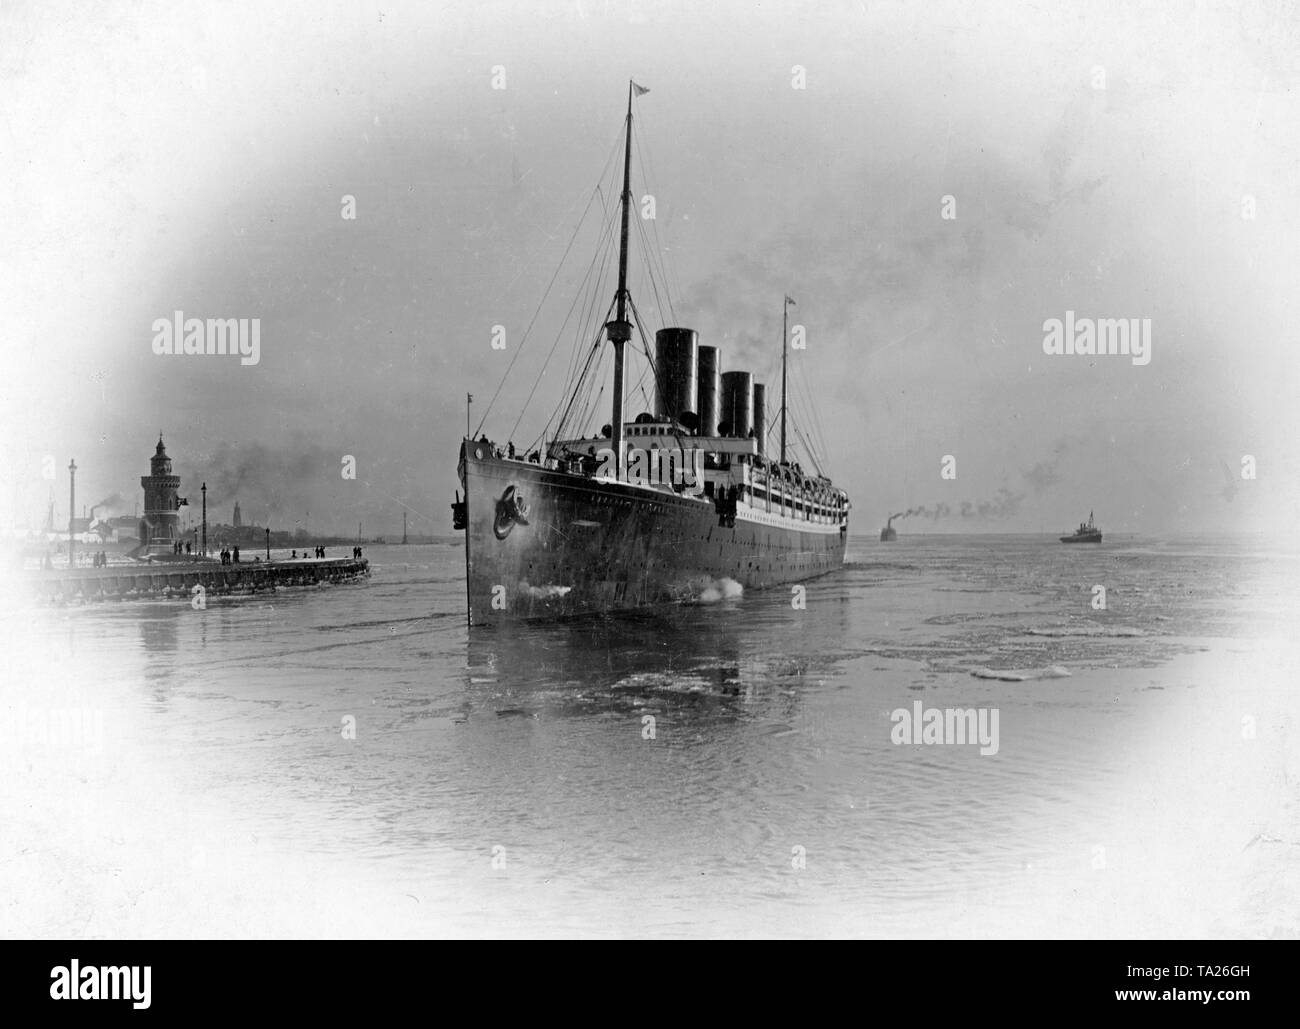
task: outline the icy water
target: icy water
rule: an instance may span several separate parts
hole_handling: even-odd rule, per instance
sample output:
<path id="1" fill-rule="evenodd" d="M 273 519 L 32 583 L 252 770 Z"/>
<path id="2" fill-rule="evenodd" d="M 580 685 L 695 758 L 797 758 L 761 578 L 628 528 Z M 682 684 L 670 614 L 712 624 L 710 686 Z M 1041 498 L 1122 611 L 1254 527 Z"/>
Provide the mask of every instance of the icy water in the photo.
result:
<path id="1" fill-rule="evenodd" d="M 781 589 L 609 621 L 469 632 L 464 624 L 463 550 L 455 544 L 366 548 L 374 571 L 368 583 L 209 601 L 205 611 L 177 601 L 5 613 L 4 720 L 0 913 L 6 935 L 436 935 L 1295 936 L 1298 925 L 1297 743 L 1297 555 L 1250 539 L 1108 540 L 1101 546 L 1064 546 L 1041 536 L 903 536 L 894 544 L 855 539 L 844 570 L 806 584 L 805 597 Z M 997 745 L 895 743 L 892 713 L 915 705 L 996 711 Z M 84 721 L 79 734 L 59 719 L 70 710 Z"/>

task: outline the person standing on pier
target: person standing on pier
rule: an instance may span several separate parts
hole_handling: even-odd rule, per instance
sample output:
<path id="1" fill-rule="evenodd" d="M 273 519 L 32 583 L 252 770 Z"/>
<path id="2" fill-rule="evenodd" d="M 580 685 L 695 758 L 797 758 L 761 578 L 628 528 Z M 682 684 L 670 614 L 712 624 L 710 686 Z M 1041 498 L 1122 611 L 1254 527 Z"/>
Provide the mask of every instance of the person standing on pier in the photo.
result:
<path id="1" fill-rule="evenodd" d="M 232 557 L 232 563 L 239 563 L 240 559 L 239 554 L 239 549 L 236 545 L 233 550 Z"/>

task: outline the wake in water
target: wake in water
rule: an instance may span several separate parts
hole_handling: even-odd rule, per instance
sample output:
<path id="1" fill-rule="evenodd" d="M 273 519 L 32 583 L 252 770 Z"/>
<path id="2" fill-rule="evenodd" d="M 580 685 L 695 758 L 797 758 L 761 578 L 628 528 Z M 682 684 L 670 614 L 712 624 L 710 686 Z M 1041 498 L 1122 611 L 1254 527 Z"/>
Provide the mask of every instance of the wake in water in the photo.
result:
<path id="1" fill-rule="evenodd" d="M 744 590 L 741 584 L 727 577 L 724 577 L 709 583 L 696 599 L 696 603 L 707 604 L 716 603 L 720 601 L 738 598 L 743 594 Z"/>
<path id="2" fill-rule="evenodd" d="M 1107 626 L 1092 624 L 1065 627 L 1049 628 L 1031 628 L 1024 631 L 1028 635 L 1057 638 L 1074 637 L 1140 637 L 1146 635 L 1141 629 L 1118 626 Z"/>
<path id="3" fill-rule="evenodd" d="M 977 678 L 1016 682 L 1070 677 L 1072 673 L 1061 665 L 1053 665 L 1042 669 L 1008 669 L 1002 670 L 983 667 L 970 670 L 970 674 Z"/>

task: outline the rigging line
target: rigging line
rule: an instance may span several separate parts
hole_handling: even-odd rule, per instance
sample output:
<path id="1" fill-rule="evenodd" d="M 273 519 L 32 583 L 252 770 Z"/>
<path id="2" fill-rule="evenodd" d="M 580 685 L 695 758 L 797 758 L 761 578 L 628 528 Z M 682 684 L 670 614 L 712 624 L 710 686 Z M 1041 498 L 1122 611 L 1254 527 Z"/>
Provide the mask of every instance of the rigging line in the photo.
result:
<path id="1" fill-rule="evenodd" d="M 653 161 L 653 154 L 647 142 L 643 141 L 640 126 L 634 126 L 637 142 L 638 161 L 642 164 L 642 177 L 646 184 L 659 181 Z M 661 266 L 664 277 L 665 289 L 674 325 L 676 318 L 671 296 L 673 290 L 681 297 L 680 283 L 674 285 L 665 260 L 662 255 L 663 248 L 660 240 L 656 218 L 653 228 L 656 244 L 659 249 Z M 650 173 L 647 175 L 645 166 L 648 162 Z"/>
<path id="2" fill-rule="evenodd" d="M 664 396 L 663 385 L 656 362 L 650 356 L 648 343 L 639 312 L 629 297 L 629 303 L 632 309 L 634 317 L 646 356 L 654 375 L 657 396 Z M 679 450 L 685 452 L 680 435 L 676 429 L 677 421 L 675 417 L 672 419 L 673 435 Z"/>
<path id="3" fill-rule="evenodd" d="M 597 176 L 595 189 L 601 200 L 602 209 L 608 216 L 608 205 L 602 187 L 605 176 L 608 169 L 615 168 L 614 159 L 617 154 L 623 131 L 622 118 L 614 134 L 604 163 Z"/>
<path id="4" fill-rule="evenodd" d="M 572 416 L 570 410 L 566 410 L 564 417 L 557 427 L 552 440 L 552 447 L 556 441 L 564 438 L 569 433 Z M 593 345 L 589 354 L 588 367 L 584 368 L 583 377 L 585 378 L 592 362 L 596 360 L 601 348 L 601 343 L 598 339 Z M 570 403 L 577 401 L 579 393 L 574 393 Z M 586 401 L 584 398 L 584 406 Z"/>
<path id="5" fill-rule="evenodd" d="M 811 401 L 799 383 L 799 374 L 797 370 L 792 382 L 793 388 L 788 390 L 787 413 L 791 410 L 791 399 L 797 415 L 797 422 L 809 426 L 809 432 L 813 432 L 812 424 L 813 419 L 808 410 Z M 795 362 L 796 368 L 800 366 L 802 362 Z"/>
<path id="6" fill-rule="evenodd" d="M 587 415 L 587 419 L 581 427 L 580 438 L 589 438 L 591 431 L 589 428 L 591 419 L 595 414 L 595 408 L 598 407 L 604 393 L 605 385 L 603 384 L 593 400 L 593 410 Z M 603 356 L 600 363 L 603 364 Z"/>
<path id="7" fill-rule="evenodd" d="M 570 408 L 577 395 L 576 391 L 572 392 L 566 391 L 555 410 L 530 449 L 536 449 L 544 444 L 552 424 L 559 413 L 559 408 L 564 406 L 565 398 L 569 399 Z M 585 378 L 587 369 L 600 346 L 600 341 L 598 337 L 593 343 L 588 354 L 586 365 L 583 370 L 582 377 Z M 569 413 L 567 408 L 565 414 L 556 427 L 555 434 L 552 439 L 558 439 L 562 434 Z M 579 384 L 583 381 L 579 378 Z"/>
<path id="8" fill-rule="evenodd" d="M 803 454 L 805 464 L 817 464 L 816 452 L 809 442 L 802 428 L 800 427 L 801 423 L 797 421 L 792 424 L 793 431 L 796 437 L 797 443 L 802 443 L 799 447 Z"/>
<path id="9" fill-rule="evenodd" d="M 821 430 L 821 424 L 820 415 L 815 404 L 811 404 L 811 399 L 815 394 L 811 386 L 807 371 L 803 366 L 803 362 L 799 362 L 797 373 L 805 397 L 810 401 L 812 418 L 808 427 L 815 441 L 824 448 L 824 435 Z"/>
<path id="10" fill-rule="evenodd" d="M 647 271 L 646 273 L 655 299 L 655 305 L 660 317 L 661 324 L 665 324 L 664 313 L 664 304 L 660 297 L 658 285 L 654 276 L 652 264 L 653 258 L 649 251 L 649 244 L 644 229 L 638 225 L 638 236 Z M 668 307 L 671 313 L 671 301 Z"/>
<path id="11" fill-rule="evenodd" d="M 661 386 L 657 365 L 650 353 L 648 342 L 638 309 L 629 296 L 629 302 L 642 344 L 642 349 L 647 360 L 649 371 L 653 374 L 656 389 L 659 390 Z M 644 380 L 645 372 L 644 370 L 638 384 Z"/>
<path id="12" fill-rule="evenodd" d="M 822 418 L 820 405 L 813 405 L 813 414 L 814 420 L 811 428 L 815 436 L 815 440 L 821 448 L 821 453 L 824 460 L 829 457 L 830 449 L 827 444 L 824 423 Z M 801 372 L 805 384 L 805 388 L 810 396 L 814 394 L 806 370 Z"/>
<path id="13" fill-rule="evenodd" d="M 607 237 L 613 230 L 616 216 L 605 207 L 605 215 L 604 228 L 597 238 L 592 260 L 608 260 L 608 251 L 603 248 L 609 245 Z M 599 286 L 593 286 L 584 309 L 584 318 L 579 324 L 579 330 L 575 338 L 584 341 L 588 336 L 587 327 L 599 293 Z M 583 348 L 579 346 L 572 351 L 566 382 L 570 382 L 576 373 Z M 604 266 L 602 265 L 597 277 L 597 284 L 603 279 Z"/>
<path id="14" fill-rule="evenodd" d="M 602 193 L 602 206 L 605 216 L 602 230 L 597 234 L 591 262 L 575 294 L 575 301 L 587 294 L 574 338 L 579 341 L 587 338 L 591 311 L 594 307 L 599 290 L 592 282 L 592 270 L 596 269 L 596 282 L 601 281 L 603 269 L 597 266 L 603 258 L 608 263 L 610 241 L 617 218 L 609 212 Z M 572 349 L 565 375 L 565 383 L 571 383 L 577 369 L 583 348 L 580 344 Z M 553 419 L 563 401 L 565 393 L 561 393 L 561 398 L 547 423 Z M 557 335 L 557 341 L 565 333 L 563 324 Z M 606 168 L 612 167 L 611 161 L 607 160 Z M 569 315 L 566 315 L 564 325 L 568 324 Z M 571 305 L 569 314 L 573 311 L 575 305 Z"/>
<path id="15" fill-rule="evenodd" d="M 593 305 L 592 296 L 594 292 L 590 275 L 595 268 L 599 279 L 599 269 L 597 263 L 606 257 L 606 248 L 608 244 L 608 236 L 613 227 L 613 217 L 608 215 L 593 247 L 592 262 L 575 295 L 584 298 L 583 314 L 577 324 L 578 328 L 575 338 L 584 341 L 587 337 L 586 327 L 590 316 L 590 309 Z M 583 348 L 579 346 L 571 352 L 566 374 L 567 383 L 576 372 Z"/>
<path id="16" fill-rule="evenodd" d="M 569 427 L 576 424 L 580 436 L 582 427 L 590 418 L 593 405 L 590 383 L 603 378 L 601 371 L 603 366 L 606 347 L 602 346 L 601 333 L 605 330 L 603 325 L 597 331 L 592 350 L 582 376 L 574 392 L 570 405 L 570 410 L 566 412 L 563 422 L 563 429 L 566 434 L 574 431 Z M 611 316 L 617 302 L 615 298 L 610 303 L 606 316 Z M 581 402 L 576 409 L 576 423 L 572 413 L 580 398 Z"/>
<path id="17" fill-rule="evenodd" d="M 584 283 L 586 290 L 585 309 L 574 337 L 578 342 L 587 339 L 592 333 L 591 325 L 597 299 L 603 292 L 605 280 L 608 274 L 613 245 L 612 241 L 615 219 L 612 214 L 606 221 L 603 249 L 598 238 L 593 259 L 593 265 L 604 256 L 593 282 L 590 276 L 590 268 Z M 567 400 L 571 409 L 573 397 L 590 368 L 591 354 L 587 355 L 579 376 L 579 368 L 582 357 L 587 348 L 579 342 L 572 351 L 565 379 L 566 385 L 556 405 L 542 430 L 541 439 L 545 438 Z M 556 429 L 556 439 L 561 435 L 568 413 L 568 408 Z M 594 345 L 600 344 L 598 337 Z"/>
<path id="18" fill-rule="evenodd" d="M 562 438 L 570 422 L 574 406 L 582 395 L 582 387 L 590 372 L 592 364 L 596 359 L 601 342 L 598 336 L 592 342 L 588 350 L 585 362 L 571 389 L 566 391 L 560 402 L 559 406 L 564 408 L 562 415 L 557 409 L 558 420 L 551 440 Z"/>
<path id="19" fill-rule="evenodd" d="M 603 384 L 603 376 L 604 348 L 602 342 L 598 340 L 580 385 L 581 391 L 575 398 L 576 405 L 573 415 L 566 417 L 564 426 L 565 436 L 582 435 L 581 428 L 589 420 L 593 402 L 593 384 Z"/>
<path id="20" fill-rule="evenodd" d="M 531 402 L 560 341 L 582 294 L 583 287 L 587 282 L 595 268 L 598 255 L 594 255 L 579 289 L 575 291 L 573 300 L 557 333 L 555 339 L 526 399 L 510 432 L 506 439 L 513 438 Z"/>
<path id="21" fill-rule="evenodd" d="M 644 385 L 649 368 L 643 367 L 640 375 L 630 391 L 628 391 L 633 393 L 639 391 L 645 400 L 648 411 L 653 411 L 654 403 L 653 398 L 646 395 Z"/>
<path id="22" fill-rule="evenodd" d="M 607 246 L 610 257 L 602 266 L 598 281 L 591 293 L 591 303 L 595 304 L 596 299 L 606 293 L 606 279 L 612 272 L 612 253 L 614 253 L 614 240 L 612 234 Z M 604 363 L 603 350 L 594 368 L 590 363 L 590 356 L 581 378 L 573 388 L 574 393 L 590 389 L 583 384 L 592 380 Z M 616 294 L 608 306 L 600 323 L 594 326 L 595 344 L 601 343 L 601 334 L 617 303 Z M 588 394 L 578 411 L 580 415 L 580 424 L 585 424 L 586 418 L 590 417 L 591 400 Z M 563 424 L 569 424 L 567 415 Z M 595 313 L 594 306 L 590 312 Z"/>
<path id="23" fill-rule="evenodd" d="M 830 450 L 827 441 L 820 405 L 812 404 L 812 421 L 809 426 L 809 431 L 813 434 L 814 440 L 820 447 L 824 459 L 829 456 Z M 802 381 L 806 396 L 810 398 L 816 395 L 812 387 L 807 370 L 801 361 L 798 373 Z"/>
<path id="24" fill-rule="evenodd" d="M 594 316 L 601 296 L 605 295 L 606 290 L 604 283 L 616 250 L 617 229 L 621 214 L 621 208 L 617 207 L 613 210 L 608 212 L 605 233 L 602 237 L 604 249 L 597 281 L 589 295 L 588 306 L 588 319 Z M 617 183 L 611 181 L 610 188 L 612 192 L 616 187 Z M 585 328 L 580 337 L 584 339 L 588 336 Z M 615 176 L 617 169 L 612 169 L 611 178 Z"/>
<path id="25" fill-rule="evenodd" d="M 672 299 L 672 295 L 674 288 L 665 253 L 665 248 L 661 243 L 657 218 L 652 220 L 651 230 L 649 235 L 653 235 L 653 246 L 660 269 L 664 285 L 664 290 L 673 324 L 676 324 L 675 306 Z M 680 297 L 680 289 L 677 293 Z"/>
<path id="26" fill-rule="evenodd" d="M 639 375 L 636 381 L 628 392 L 633 393 L 640 389 L 644 395 L 643 385 L 648 369 L 643 366 Z"/>
<path id="27" fill-rule="evenodd" d="M 590 338 L 593 332 L 592 326 L 596 308 L 597 298 L 604 294 L 604 285 L 609 269 L 613 246 L 612 233 L 615 223 L 612 217 L 607 227 L 604 250 L 597 249 L 597 257 L 603 256 L 603 260 L 594 282 L 590 283 L 586 296 L 584 313 L 575 334 L 575 340 L 579 341 L 572 352 L 569 370 L 566 376 L 566 386 L 547 425 L 554 419 L 572 390 L 577 389 L 579 361 L 586 348 L 580 342 Z"/>
<path id="28" fill-rule="evenodd" d="M 566 248 L 520 341 L 473 435 L 478 436 L 516 362 L 531 331 L 557 279 L 585 221 L 593 200 L 598 192 L 598 188 L 592 190 L 587 203 Z M 597 188 L 605 173 L 603 168 L 598 178 Z"/>
<path id="29" fill-rule="evenodd" d="M 800 426 L 809 422 L 809 418 L 806 412 L 803 396 L 797 386 L 790 391 L 790 398 L 792 401 L 796 416 L 792 421 L 797 431 Z"/>
<path id="30" fill-rule="evenodd" d="M 796 434 L 803 440 L 805 447 L 808 451 L 807 455 L 819 475 L 824 477 L 824 473 L 820 465 L 812 451 L 807 440 L 796 424 L 795 429 Z"/>
<path id="31" fill-rule="evenodd" d="M 568 423 L 571 411 L 582 391 L 582 385 L 592 367 L 593 362 L 602 349 L 599 335 L 597 335 L 587 359 L 580 377 L 568 399 L 568 404 L 563 415 L 558 423 L 556 431 L 557 437 L 561 435 Z M 613 312 L 614 302 L 610 303 L 609 312 Z"/>
<path id="32" fill-rule="evenodd" d="M 795 423 L 795 428 L 804 442 L 808 457 L 813 464 L 820 465 L 821 451 L 810 438 L 813 429 L 807 427 L 811 424 L 809 415 L 805 414 Z"/>
<path id="33" fill-rule="evenodd" d="M 564 331 L 582 295 L 581 287 L 575 294 L 572 302 L 541 371 L 534 383 L 515 423 L 511 430 L 510 436 L 513 437 L 527 410 L 555 351 L 564 335 Z M 587 274 L 584 278 L 583 285 L 585 286 L 591 277 L 591 273 L 596 259 L 593 259 L 593 265 L 589 267 Z M 554 410 L 541 432 L 543 437 L 555 414 Z M 587 335 L 579 324 L 579 329 L 583 336 Z"/>
<path id="34" fill-rule="evenodd" d="M 658 263 L 658 274 L 662 277 L 664 293 L 668 298 L 668 312 L 675 323 L 675 315 L 672 311 L 671 299 L 666 271 L 663 270 L 662 262 L 655 253 L 644 224 L 645 218 L 640 218 L 637 225 L 638 237 L 647 275 L 655 296 L 656 306 L 662 324 L 669 324 L 668 320 L 664 318 L 665 312 L 663 302 L 659 295 L 659 290 L 656 278 L 656 264 Z M 645 174 L 642 166 L 643 179 Z"/>
<path id="35" fill-rule="evenodd" d="M 815 466 L 818 466 L 817 455 L 815 449 L 810 442 L 807 435 L 801 426 L 796 423 L 794 427 L 795 433 L 802 445 L 802 449 L 809 463 Z"/>
<path id="36" fill-rule="evenodd" d="M 676 323 L 675 309 L 672 300 L 673 283 L 664 256 L 657 225 L 657 218 L 652 218 L 652 229 L 648 233 L 643 226 L 639 226 L 646 253 L 647 264 L 653 269 L 657 263 L 672 325 Z M 641 163 L 642 179 L 649 181 L 642 159 L 643 154 L 648 152 L 648 147 L 640 142 L 641 138 L 639 132 L 636 137 L 638 141 L 638 159 Z M 659 307 L 662 322 L 669 323 L 663 319 L 663 306 L 660 302 Z M 650 238 L 652 232 L 654 238 L 653 243 Z"/>

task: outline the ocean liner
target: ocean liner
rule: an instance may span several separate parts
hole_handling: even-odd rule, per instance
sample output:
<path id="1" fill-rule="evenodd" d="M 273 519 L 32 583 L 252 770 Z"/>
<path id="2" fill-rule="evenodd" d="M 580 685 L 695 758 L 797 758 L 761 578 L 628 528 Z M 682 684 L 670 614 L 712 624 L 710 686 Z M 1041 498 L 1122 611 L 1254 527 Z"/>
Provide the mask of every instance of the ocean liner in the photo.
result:
<path id="1" fill-rule="evenodd" d="M 565 412 L 550 435 L 545 429 L 536 449 L 526 455 L 468 431 L 461 444 L 458 471 L 464 495 L 452 503 L 454 528 L 465 531 L 468 618 L 471 626 L 608 613 L 666 604 L 686 603 L 809 579 L 842 566 L 851 500 L 820 471 L 805 471 L 787 446 L 787 365 L 790 297 L 784 297 L 779 457 L 769 458 L 765 386 L 744 370 L 723 370 L 719 349 L 700 344 L 696 330 L 678 327 L 660 328 L 652 352 L 628 285 L 629 215 L 634 97 L 649 91 L 629 82 L 620 209 L 610 213 L 610 246 L 614 217 L 621 218 L 617 287 L 574 386 L 557 410 Z M 579 393 L 594 387 L 593 363 L 607 349 L 613 353 L 612 416 L 601 431 L 567 432 Z M 651 374 L 655 408 L 628 419 L 624 361 L 635 333 Z M 800 433 L 809 462 L 817 464 L 805 435 Z"/>

